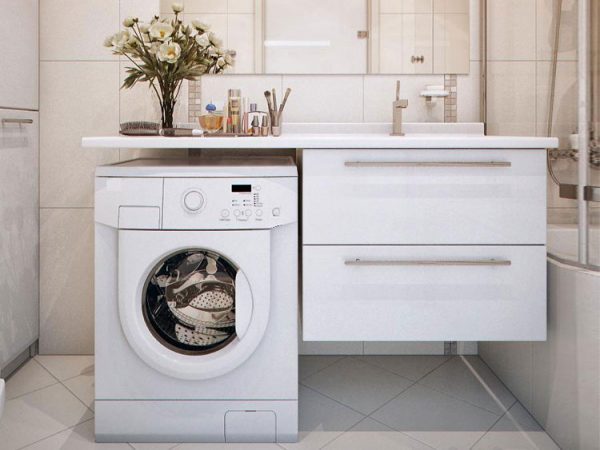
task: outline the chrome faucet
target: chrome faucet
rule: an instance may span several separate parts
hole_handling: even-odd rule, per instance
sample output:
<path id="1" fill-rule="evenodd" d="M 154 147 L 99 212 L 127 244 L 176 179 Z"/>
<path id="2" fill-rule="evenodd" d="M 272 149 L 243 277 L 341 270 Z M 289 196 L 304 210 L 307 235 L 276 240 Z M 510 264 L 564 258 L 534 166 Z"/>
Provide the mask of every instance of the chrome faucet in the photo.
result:
<path id="1" fill-rule="evenodd" d="M 402 113 L 404 108 L 405 110 L 408 106 L 408 99 L 400 99 L 400 82 L 398 79 L 396 86 L 396 99 L 393 103 L 393 130 L 391 134 L 393 136 L 404 136 L 404 133 L 402 131 Z"/>

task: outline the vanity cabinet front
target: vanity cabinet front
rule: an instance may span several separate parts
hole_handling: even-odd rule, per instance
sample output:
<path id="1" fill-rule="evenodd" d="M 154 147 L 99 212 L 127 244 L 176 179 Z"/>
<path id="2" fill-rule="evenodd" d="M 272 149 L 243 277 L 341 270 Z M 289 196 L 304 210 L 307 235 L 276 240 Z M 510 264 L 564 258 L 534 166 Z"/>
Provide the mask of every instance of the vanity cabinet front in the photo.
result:
<path id="1" fill-rule="evenodd" d="M 482 244 L 546 244 L 546 179 L 545 152 L 537 150 L 305 150 L 303 154 L 303 243 L 313 245 L 367 244 L 380 245 L 390 244 L 409 245 Z"/>
<path id="2" fill-rule="evenodd" d="M 481 341 L 544 340 L 546 335 L 546 174 L 544 150 L 342 150 L 305 150 L 303 154 L 303 339 L 309 341 Z"/>

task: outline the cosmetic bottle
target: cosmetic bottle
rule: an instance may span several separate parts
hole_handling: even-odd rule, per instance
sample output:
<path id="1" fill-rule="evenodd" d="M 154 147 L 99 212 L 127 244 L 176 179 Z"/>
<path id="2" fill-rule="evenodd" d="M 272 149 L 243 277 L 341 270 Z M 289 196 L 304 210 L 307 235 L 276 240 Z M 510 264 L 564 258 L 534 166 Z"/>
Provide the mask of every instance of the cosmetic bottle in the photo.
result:
<path id="1" fill-rule="evenodd" d="M 236 133 L 242 133 L 241 100 L 241 93 L 240 89 L 230 89 L 228 92 L 228 123 L 231 122 L 231 129 L 227 132 Z"/>
<path id="2" fill-rule="evenodd" d="M 250 109 L 244 116 L 244 123 L 246 127 L 244 131 L 249 134 L 260 135 L 260 125 L 264 118 L 268 118 L 268 114 L 263 111 L 259 111 L 256 103 L 250 103 Z M 257 127 L 259 128 L 258 133 L 255 133 L 253 129 L 254 125 L 254 119 L 257 118 Z"/>
<path id="3" fill-rule="evenodd" d="M 266 115 L 262 117 L 262 120 L 260 130 L 260 135 L 263 136 L 268 136 L 269 134 L 269 120 L 268 115 Z"/>

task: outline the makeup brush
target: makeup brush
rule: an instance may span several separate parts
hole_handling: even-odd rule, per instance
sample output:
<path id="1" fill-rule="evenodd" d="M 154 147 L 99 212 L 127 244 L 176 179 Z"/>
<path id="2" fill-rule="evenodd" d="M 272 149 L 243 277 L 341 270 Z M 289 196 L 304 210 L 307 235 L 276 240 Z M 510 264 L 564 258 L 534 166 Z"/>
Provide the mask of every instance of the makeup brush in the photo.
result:
<path id="1" fill-rule="evenodd" d="M 275 113 L 276 115 L 278 110 L 278 109 L 276 97 L 276 91 L 273 87 L 272 92 L 273 105 L 273 109 Z"/>
<path id="2" fill-rule="evenodd" d="M 273 107 L 271 101 L 271 92 L 267 90 L 267 91 L 264 92 L 264 95 L 266 99 L 269 112 L 269 113 L 272 118 L 273 112 Z"/>
<path id="3" fill-rule="evenodd" d="M 278 114 L 281 114 L 283 111 L 289 96 L 291 92 L 291 88 L 287 88 L 285 93 L 283 101 L 280 106 Z"/>

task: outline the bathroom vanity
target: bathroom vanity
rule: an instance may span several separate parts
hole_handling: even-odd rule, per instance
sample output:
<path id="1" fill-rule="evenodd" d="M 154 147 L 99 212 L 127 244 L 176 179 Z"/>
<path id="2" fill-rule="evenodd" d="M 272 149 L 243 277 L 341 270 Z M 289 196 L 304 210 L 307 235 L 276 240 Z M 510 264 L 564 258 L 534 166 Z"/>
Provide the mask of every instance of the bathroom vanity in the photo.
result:
<path id="1" fill-rule="evenodd" d="M 296 150 L 301 173 L 302 263 L 302 338 L 307 341 L 525 341 L 546 340 L 546 149 L 558 146 L 554 138 L 484 136 L 481 124 L 406 124 L 406 137 L 389 136 L 389 124 L 337 124 L 325 125 L 289 124 L 281 138 L 230 138 L 96 137 L 83 139 L 84 148 L 144 148 L 233 149 Z"/>

